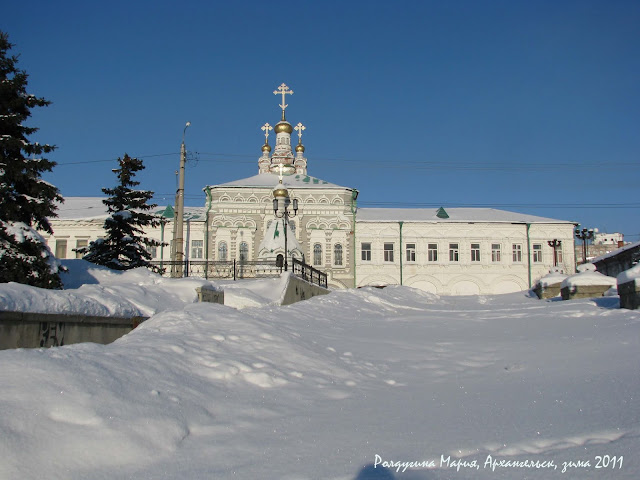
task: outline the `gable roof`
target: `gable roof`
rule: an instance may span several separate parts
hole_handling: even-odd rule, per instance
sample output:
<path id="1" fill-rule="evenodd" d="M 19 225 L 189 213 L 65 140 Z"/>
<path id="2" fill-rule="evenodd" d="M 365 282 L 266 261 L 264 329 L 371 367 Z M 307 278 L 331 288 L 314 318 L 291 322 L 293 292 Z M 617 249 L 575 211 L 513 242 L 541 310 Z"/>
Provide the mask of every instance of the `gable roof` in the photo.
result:
<path id="1" fill-rule="evenodd" d="M 283 175 L 283 186 L 290 188 L 322 188 L 352 190 L 352 188 L 340 186 L 312 176 L 300 174 Z M 271 173 L 262 173 L 250 177 L 216 185 L 211 185 L 212 188 L 219 187 L 262 187 L 275 188 L 279 181 L 279 177 Z"/>
<path id="2" fill-rule="evenodd" d="M 469 223 L 481 222 L 500 223 L 544 223 L 573 224 L 574 222 L 549 218 L 514 212 L 490 208 L 467 207 L 463 208 L 446 208 L 447 218 L 440 213 L 445 209 L 441 209 L 431 208 L 358 208 L 356 216 L 356 222 L 396 222 L 400 221 L 407 222 L 452 223 L 458 223 L 462 222 Z"/>
<path id="3" fill-rule="evenodd" d="M 59 220 L 95 220 L 106 219 L 108 216 L 107 206 L 102 202 L 105 197 L 64 197 L 64 203 L 58 205 L 57 217 L 52 218 Z M 205 221 L 205 207 L 188 207 L 184 206 L 184 216 L 185 220 L 194 221 Z M 167 217 L 166 213 L 168 208 L 173 209 L 171 206 L 157 206 L 149 212 L 152 214 Z"/>

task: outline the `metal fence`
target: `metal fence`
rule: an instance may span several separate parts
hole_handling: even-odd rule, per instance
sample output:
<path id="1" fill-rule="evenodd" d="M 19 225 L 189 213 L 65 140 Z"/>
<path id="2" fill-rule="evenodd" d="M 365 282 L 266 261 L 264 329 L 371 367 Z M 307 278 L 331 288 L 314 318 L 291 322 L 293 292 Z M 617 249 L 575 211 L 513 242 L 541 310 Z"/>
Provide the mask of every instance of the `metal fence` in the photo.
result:
<path id="1" fill-rule="evenodd" d="M 327 274 L 293 257 L 292 262 L 292 270 L 293 274 L 311 283 L 316 284 L 322 287 L 327 288 L 328 283 L 327 280 Z"/>
<path id="2" fill-rule="evenodd" d="M 242 279 L 265 278 L 277 277 L 282 273 L 283 267 L 274 261 L 239 261 L 191 260 L 186 262 L 166 261 L 154 261 L 149 263 L 163 270 L 163 275 L 176 278 L 187 277 L 196 277 L 208 279 L 230 279 L 235 280 Z M 327 288 L 327 274 L 293 257 L 292 262 L 292 273 L 297 276 L 311 283 Z"/>
<path id="3" fill-rule="evenodd" d="M 265 261 L 224 261 L 193 260 L 184 262 L 168 261 L 153 261 L 151 264 L 163 270 L 165 276 L 174 277 L 198 277 L 208 279 L 234 279 L 277 277 L 281 273 L 282 269 L 273 262 Z"/>

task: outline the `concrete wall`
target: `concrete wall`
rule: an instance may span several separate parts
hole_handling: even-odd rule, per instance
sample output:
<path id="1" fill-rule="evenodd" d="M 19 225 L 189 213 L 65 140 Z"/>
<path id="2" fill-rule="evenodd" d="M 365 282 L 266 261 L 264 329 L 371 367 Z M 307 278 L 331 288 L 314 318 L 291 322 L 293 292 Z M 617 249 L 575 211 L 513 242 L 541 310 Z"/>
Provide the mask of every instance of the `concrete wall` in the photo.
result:
<path id="1" fill-rule="evenodd" d="M 637 284 L 635 280 L 634 281 L 628 282 L 622 284 L 618 284 L 618 291 L 620 298 L 620 304 L 621 308 L 634 309 L 640 309 L 640 285 Z"/>
<path id="2" fill-rule="evenodd" d="M 197 287 L 196 290 L 198 297 L 198 302 L 216 303 L 220 304 L 224 304 L 224 291 L 216 289 L 212 287 L 203 286 L 201 287 Z"/>
<path id="3" fill-rule="evenodd" d="M 578 285 L 580 286 L 568 287 L 563 287 L 561 290 L 561 295 L 563 300 L 586 298 L 602 297 L 606 291 L 610 289 L 612 285 Z"/>
<path id="4" fill-rule="evenodd" d="M 311 298 L 318 295 L 325 295 L 329 293 L 329 290 L 307 282 L 306 281 L 292 275 L 290 278 L 282 300 L 282 305 L 287 305 Z"/>
<path id="5" fill-rule="evenodd" d="M 23 312 L 0 312 L 0 349 L 23 348 L 35 348 L 67 345 L 76 343 L 89 342 L 104 344 L 110 343 L 130 332 L 140 323 L 147 319 L 143 317 L 124 318 L 110 317 L 96 317 L 77 315 L 33 313 Z"/>

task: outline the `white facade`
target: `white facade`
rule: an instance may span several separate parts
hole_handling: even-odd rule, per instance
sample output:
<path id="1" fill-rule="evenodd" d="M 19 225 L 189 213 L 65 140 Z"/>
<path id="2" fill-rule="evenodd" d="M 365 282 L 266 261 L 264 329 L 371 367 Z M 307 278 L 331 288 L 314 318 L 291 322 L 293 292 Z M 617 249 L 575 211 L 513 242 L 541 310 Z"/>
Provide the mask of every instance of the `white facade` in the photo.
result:
<path id="1" fill-rule="evenodd" d="M 185 208 L 185 250 L 187 260 L 274 260 L 285 253 L 283 223 L 273 212 L 273 193 L 276 188 L 286 189 L 290 198 L 298 200 L 299 210 L 290 219 L 290 227 L 286 230 L 288 257 L 301 257 L 309 264 L 327 273 L 329 286 L 335 288 L 403 284 L 442 295 L 491 294 L 525 290 L 554 268 L 555 261 L 567 275 L 575 271 L 573 223 L 507 211 L 481 208 L 401 209 L 362 209 L 357 206 L 358 190 L 340 186 L 308 175 L 301 134 L 306 129 L 300 122 L 294 127 L 285 120 L 285 94 L 293 94 L 284 83 L 275 93 L 282 96 L 282 118 L 273 128 L 267 123 L 262 128 L 266 139 L 258 163 L 258 174 L 241 180 L 203 187 L 206 197 L 204 208 Z M 99 198 L 70 198 L 61 209 L 59 218 L 50 220 L 55 233 L 49 239 L 49 245 L 58 256 L 73 257 L 72 249 L 103 236 L 102 225 L 107 214 Z M 154 211 L 167 222 L 145 233 L 149 237 L 169 243 L 172 237 L 172 215 L 162 207 Z M 170 260 L 170 246 L 153 252 L 155 260 Z M 270 130 L 276 132 L 276 146 L 273 155 L 268 140 Z M 294 153 L 291 136 L 295 129 L 299 137 Z M 553 240 L 561 242 L 556 251 L 548 243 Z"/>
<path id="2" fill-rule="evenodd" d="M 548 273 L 554 265 L 554 249 L 547 244 L 549 240 L 556 239 L 562 241 L 555 253 L 559 268 L 567 272 L 574 272 L 573 236 L 573 223 L 493 209 L 453 208 L 443 210 L 449 218 L 438 218 L 438 209 L 359 209 L 356 224 L 356 237 L 358 252 L 356 260 L 357 286 L 402 284 L 442 295 L 470 295 L 508 293 L 530 288 L 537 279 Z"/>

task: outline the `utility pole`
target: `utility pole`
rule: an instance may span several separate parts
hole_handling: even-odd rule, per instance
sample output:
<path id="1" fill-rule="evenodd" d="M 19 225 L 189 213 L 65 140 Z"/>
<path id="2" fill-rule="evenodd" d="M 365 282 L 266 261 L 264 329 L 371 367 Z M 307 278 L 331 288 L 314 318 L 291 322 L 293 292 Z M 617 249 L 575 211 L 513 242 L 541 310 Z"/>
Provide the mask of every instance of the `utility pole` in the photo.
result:
<path id="1" fill-rule="evenodd" d="M 186 130 L 191 124 L 187 121 L 183 133 L 180 156 L 179 182 L 176 197 L 176 207 L 174 217 L 174 256 L 172 266 L 172 277 L 182 277 L 184 274 L 184 247 L 183 230 L 184 208 L 185 165 L 186 163 L 186 157 L 185 138 Z"/>

